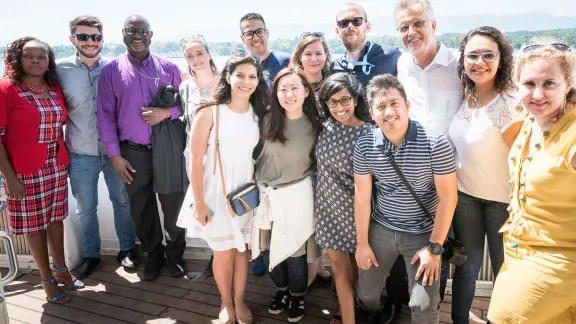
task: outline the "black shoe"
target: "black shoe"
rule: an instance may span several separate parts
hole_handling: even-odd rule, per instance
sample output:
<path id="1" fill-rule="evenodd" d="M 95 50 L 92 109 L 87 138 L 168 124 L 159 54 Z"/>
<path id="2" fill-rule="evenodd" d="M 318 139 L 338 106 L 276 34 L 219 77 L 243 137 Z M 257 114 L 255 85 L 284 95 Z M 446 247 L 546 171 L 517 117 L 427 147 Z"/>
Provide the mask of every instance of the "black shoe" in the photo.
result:
<path id="1" fill-rule="evenodd" d="M 304 297 L 291 297 L 289 300 L 288 315 L 287 319 L 289 323 L 294 323 L 298 322 L 303 318 L 304 314 Z"/>
<path id="2" fill-rule="evenodd" d="M 75 276 L 80 280 L 87 278 L 100 262 L 100 258 L 86 257 L 85 257 L 82 264 L 79 266 L 75 272 Z"/>
<path id="3" fill-rule="evenodd" d="M 287 307 L 288 305 L 288 299 L 289 295 L 288 292 L 284 291 L 278 291 L 273 299 L 273 300 L 269 306 L 269 313 L 275 315 L 281 314 Z"/>
<path id="4" fill-rule="evenodd" d="M 133 248 L 133 249 L 125 251 L 120 251 L 116 257 L 123 267 L 130 268 L 136 268 L 136 267 L 139 263 L 139 258 L 135 248 Z"/>
<path id="5" fill-rule="evenodd" d="M 332 285 L 333 279 L 332 275 L 330 275 L 326 277 L 320 276 L 318 273 L 315 278 L 316 282 L 325 288 L 329 288 Z"/>
<path id="6" fill-rule="evenodd" d="M 213 276 L 213 260 L 214 256 L 212 255 L 209 261 L 206 266 L 206 267 L 204 271 L 204 275 L 207 279 L 208 278 Z"/>
<path id="7" fill-rule="evenodd" d="M 373 324 L 375 321 L 375 315 L 360 307 L 356 307 L 355 312 L 355 322 L 358 324 Z"/>
<path id="8" fill-rule="evenodd" d="M 145 281 L 151 281 L 155 279 L 160 275 L 162 267 L 165 261 L 164 258 L 164 249 L 158 249 L 153 252 L 148 252 L 148 258 L 147 263 L 143 271 L 141 279 Z"/>
<path id="9" fill-rule="evenodd" d="M 380 314 L 379 324 L 389 324 L 393 323 L 395 318 L 401 313 L 402 305 L 403 304 L 399 303 L 388 302 L 383 305 L 381 309 Z"/>
<path id="10" fill-rule="evenodd" d="M 181 257 L 179 260 L 174 262 L 174 261 L 169 260 L 168 263 L 169 271 L 171 276 L 175 278 L 178 278 L 184 276 L 187 272 L 187 266 L 185 262 Z"/>

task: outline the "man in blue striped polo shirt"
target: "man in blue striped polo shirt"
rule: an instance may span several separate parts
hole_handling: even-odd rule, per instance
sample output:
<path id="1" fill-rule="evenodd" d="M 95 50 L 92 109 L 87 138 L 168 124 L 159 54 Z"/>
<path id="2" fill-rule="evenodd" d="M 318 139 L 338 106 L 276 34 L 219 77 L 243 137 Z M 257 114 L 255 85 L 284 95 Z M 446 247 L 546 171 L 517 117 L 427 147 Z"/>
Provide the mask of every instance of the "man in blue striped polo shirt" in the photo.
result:
<path id="1" fill-rule="evenodd" d="M 354 151 L 355 211 L 358 244 L 356 258 L 360 270 L 357 291 L 360 306 L 363 313 L 374 314 L 379 310 L 380 287 L 388 275 L 398 255 L 403 255 L 408 272 L 412 323 L 424 324 L 439 323 L 439 282 L 442 245 L 446 238 L 457 201 L 457 188 L 454 157 L 448 140 L 442 135 L 408 118 L 410 104 L 403 86 L 395 76 L 381 75 L 371 80 L 367 88 L 367 96 L 371 107 L 370 112 L 378 127 L 372 132 L 359 137 Z M 410 185 L 427 210 L 423 210 L 403 182 L 390 162 L 394 159 Z"/>

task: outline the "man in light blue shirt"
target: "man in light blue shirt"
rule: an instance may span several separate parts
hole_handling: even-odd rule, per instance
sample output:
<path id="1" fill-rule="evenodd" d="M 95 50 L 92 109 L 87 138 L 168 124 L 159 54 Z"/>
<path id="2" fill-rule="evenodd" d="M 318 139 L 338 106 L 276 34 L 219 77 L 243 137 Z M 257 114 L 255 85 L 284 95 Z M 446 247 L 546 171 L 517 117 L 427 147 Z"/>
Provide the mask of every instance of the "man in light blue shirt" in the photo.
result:
<path id="1" fill-rule="evenodd" d="M 116 259 L 125 267 L 135 268 L 138 263 L 138 257 L 135 249 L 135 233 L 125 184 L 115 171 L 98 134 L 96 100 L 97 87 L 100 73 L 107 62 L 100 54 L 103 44 L 102 25 L 98 18 L 91 16 L 78 16 L 70 24 L 70 41 L 77 49 L 76 55 L 57 61 L 57 70 L 66 100 L 68 112 L 65 137 L 71 160 L 69 171 L 72 193 L 77 202 L 76 224 L 82 243 L 84 255 L 84 261 L 77 275 L 80 280 L 87 277 L 100 261 L 101 243 L 97 213 L 98 201 L 98 184 L 100 173 L 103 172 L 114 213 L 114 222 L 121 249 Z"/>

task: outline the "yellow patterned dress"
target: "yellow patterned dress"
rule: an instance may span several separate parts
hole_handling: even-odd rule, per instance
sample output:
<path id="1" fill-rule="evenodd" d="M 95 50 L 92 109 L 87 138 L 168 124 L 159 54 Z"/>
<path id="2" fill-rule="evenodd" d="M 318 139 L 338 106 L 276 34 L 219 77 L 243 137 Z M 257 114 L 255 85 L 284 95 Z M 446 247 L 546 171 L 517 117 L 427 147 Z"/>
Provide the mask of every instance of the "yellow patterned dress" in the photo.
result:
<path id="1" fill-rule="evenodd" d="M 570 162 L 576 151 L 576 109 L 572 109 L 539 138 L 533 139 L 531 148 L 529 142 L 533 118 L 527 118 L 510 152 L 509 160 L 511 189 L 510 218 L 501 230 L 504 234 L 505 261 L 495 283 L 488 315 L 489 321 L 499 324 L 514 324 L 518 323 L 535 324 L 576 324 L 576 171 Z"/>

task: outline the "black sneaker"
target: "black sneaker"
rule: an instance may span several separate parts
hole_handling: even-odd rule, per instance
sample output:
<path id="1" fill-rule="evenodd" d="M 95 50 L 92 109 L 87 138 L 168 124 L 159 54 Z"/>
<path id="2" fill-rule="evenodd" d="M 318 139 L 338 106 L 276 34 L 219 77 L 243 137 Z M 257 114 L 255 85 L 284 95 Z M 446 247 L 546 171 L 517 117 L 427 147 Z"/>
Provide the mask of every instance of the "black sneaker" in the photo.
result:
<path id="1" fill-rule="evenodd" d="M 291 297 L 289 300 L 288 316 L 287 320 L 291 323 L 295 323 L 300 321 L 303 318 L 304 314 L 304 297 Z"/>
<path id="2" fill-rule="evenodd" d="M 270 314 L 276 315 L 280 314 L 287 308 L 288 304 L 288 298 L 289 296 L 287 291 L 277 291 L 277 292 L 271 303 L 270 302 L 269 310 L 268 310 Z"/>
<path id="3" fill-rule="evenodd" d="M 116 257 L 123 267 L 130 268 L 136 268 L 139 263 L 139 257 L 137 252 L 135 248 L 133 248 L 133 249 L 125 251 L 120 251 Z"/>

